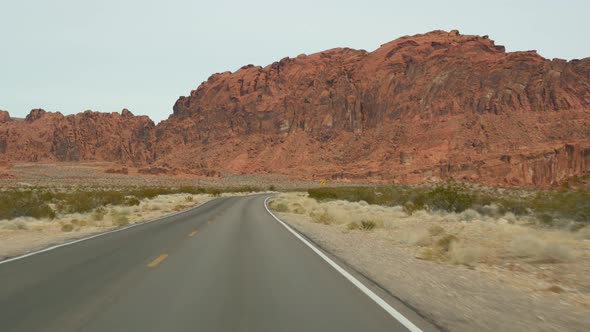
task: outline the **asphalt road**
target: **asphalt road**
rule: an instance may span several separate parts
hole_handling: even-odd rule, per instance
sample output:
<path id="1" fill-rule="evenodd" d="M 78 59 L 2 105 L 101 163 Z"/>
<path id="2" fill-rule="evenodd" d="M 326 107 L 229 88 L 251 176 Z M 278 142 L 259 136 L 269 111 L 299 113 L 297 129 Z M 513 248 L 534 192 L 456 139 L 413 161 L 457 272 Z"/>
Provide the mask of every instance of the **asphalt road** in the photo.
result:
<path id="1" fill-rule="evenodd" d="M 0 331 L 232 331 L 408 331 L 405 327 L 274 219 L 264 208 L 265 195 L 241 197 L 220 198 L 175 216 L 56 249 L 0 265 Z"/>

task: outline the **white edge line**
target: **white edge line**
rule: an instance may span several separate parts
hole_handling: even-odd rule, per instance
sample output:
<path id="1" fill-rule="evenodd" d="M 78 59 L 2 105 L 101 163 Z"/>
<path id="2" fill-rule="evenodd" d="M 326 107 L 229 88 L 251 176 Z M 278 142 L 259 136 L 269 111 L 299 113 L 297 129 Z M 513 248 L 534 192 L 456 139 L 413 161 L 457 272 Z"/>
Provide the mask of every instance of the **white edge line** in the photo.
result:
<path id="1" fill-rule="evenodd" d="M 268 200 L 272 197 L 267 197 L 264 202 L 264 206 L 267 212 L 297 238 L 310 248 L 319 256 L 335 269 L 353 284 L 394 318 L 407 328 L 410 332 L 422 332 L 422 330 L 415 325 L 409 320 L 380 297 L 372 291 L 361 282 L 327 256 L 299 234 L 296 232 L 289 226 L 270 211 L 267 205 Z"/>
<path id="2" fill-rule="evenodd" d="M 154 219 L 148 220 L 141 222 L 135 223 L 131 225 L 103 232 L 87 237 L 68 242 L 61 244 L 48 247 L 43 249 L 28 253 L 18 256 L 10 258 L 0 261 L 0 265 L 25 258 L 35 255 L 53 250 L 59 248 L 71 245 L 88 240 L 99 237 L 118 232 L 126 230 L 131 228 L 148 224 L 167 218 L 175 216 L 197 208 L 215 200 L 215 198 L 195 206 L 189 209 L 162 216 Z"/>

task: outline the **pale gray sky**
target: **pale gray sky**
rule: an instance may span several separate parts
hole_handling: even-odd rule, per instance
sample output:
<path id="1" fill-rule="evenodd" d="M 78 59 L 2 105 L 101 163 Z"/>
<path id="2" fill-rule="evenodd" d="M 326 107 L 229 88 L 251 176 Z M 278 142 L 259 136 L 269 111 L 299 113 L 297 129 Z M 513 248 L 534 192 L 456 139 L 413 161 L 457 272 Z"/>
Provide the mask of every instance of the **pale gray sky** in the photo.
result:
<path id="1" fill-rule="evenodd" d="M 285 57 L 343 46 L 372 51 L 381 44 L 405 35 L 422 33 L 437 29 L 458 29 L 465 34 L 488 35 L 509 51 L 537 49 L 544 57 L 570 59 L 590 56 L 590 45 L 588 41 L 590 2 L 583 0 L 550 1 L 546 0 L 477 1 L 473 0 L 371 0 L 339 1 L 303 0 L 284 2 L 265 0 L 234 1 L 144 0 L 0 0 L 0 108 L 11 112 L 12 116 L 23 117 L 34 107 L 68 114 L 90 109 L 107 113 L 128 108 L 135 114 L 147 114 L 157 122 L 168 117 L 177 98 L 187 94 L 213 73 L 237 69 L 245 64 L 265 65 Z"/>

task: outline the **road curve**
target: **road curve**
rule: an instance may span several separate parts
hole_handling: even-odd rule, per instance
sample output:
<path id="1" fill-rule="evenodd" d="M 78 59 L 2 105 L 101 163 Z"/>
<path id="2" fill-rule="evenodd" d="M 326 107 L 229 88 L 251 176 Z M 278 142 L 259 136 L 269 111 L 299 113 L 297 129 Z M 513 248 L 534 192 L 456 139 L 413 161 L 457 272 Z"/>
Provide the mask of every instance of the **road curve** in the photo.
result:
<path id="1" fill-rule="evenodd" d="M 219 198 L 194 209 L 147 224 L 87 240 L 0 265 L 0 331 L 232 331 L 408 331 L 405 327 L 340 274 L 272 217 L 264 208 L 265 195 Z"/>

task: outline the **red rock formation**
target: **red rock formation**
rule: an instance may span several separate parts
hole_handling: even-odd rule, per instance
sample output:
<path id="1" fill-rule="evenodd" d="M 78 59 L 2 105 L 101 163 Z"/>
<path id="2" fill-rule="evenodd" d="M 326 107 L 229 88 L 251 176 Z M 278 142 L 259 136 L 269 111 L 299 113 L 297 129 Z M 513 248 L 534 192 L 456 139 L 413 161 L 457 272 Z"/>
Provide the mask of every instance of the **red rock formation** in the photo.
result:
<path id="1" fill-rule="evenodd" d="M 125 109 L 122 116 L 118 113 L 102 113 L 87 111 L 74 115 L 64 116 L 60 113 L 47 112 L 41 109 L 36 109 L 31 111 L 24 121 L 12 121 L 0 125 L 0 154 L 5 160 L 18 161 L 80 161 L 84 160 L 115 161 L 124 163 L 141 164 L 153 161 L 153 141 L 154 123 L 146 116 L 134 116 Z"/>
<path id="2" fill-rule="evenodd" d="M 0 154 L 12 160 L 105 160 L 148 165 L 147 170 L 171 169 L 196 174 L 242 173 L 278 173 L 302 178 L 399 182 L 417 182 L 456 178 L 492 184 L 523 186 L 547 186 L 556 184 L 569 177 L 590 172 L 590 58 L 570 61 L 545 59 L 533 51 L 507 53 L 486 36 L 464 36 L 456 32 L 436 31 L 422 35 L 407 36 L 383 45 L 373 52 L 343 48 L 283 59 L 265 67 L 247 65 L 233 73 L 214 74 L 188 96 L 179 98 L 169 119 L 154 127 L 147 118 L 134 117 L 125 110 L 122 115 L 87 112 L 69 117 L 34 109 L 24 122 L 0 123 Z"/>
<path id="3" fill-rule="evenodd" d="M 9 122 L 11 119 L 9 112 L 1 110 L 0 111 L 0 124 Z"/>
<path id="4" fill-rule="evenodd" d="M 187 97 L 182 97 L 175 103 L 173 115 L 157 127 L 157 154 L 162 160 L 187 167 L 214 169 L 237 173 L 266 172 L 317 178 L 411 182 L 455 178 L 507 185 L 551 185 L 573 175 L 590 171 L 588 156 L 590 144 L 590 59 L 569 61 L 544 59 L 534 51 L 507 53 L 487 37 L 463 36 L 456 32 L 435 31 L 427 34 L 405 37 L 383 45 L 372 53 L 344 48 L 284 59 L 265 67 L 245 66 L 236 72 L 213 75 Z"/>

